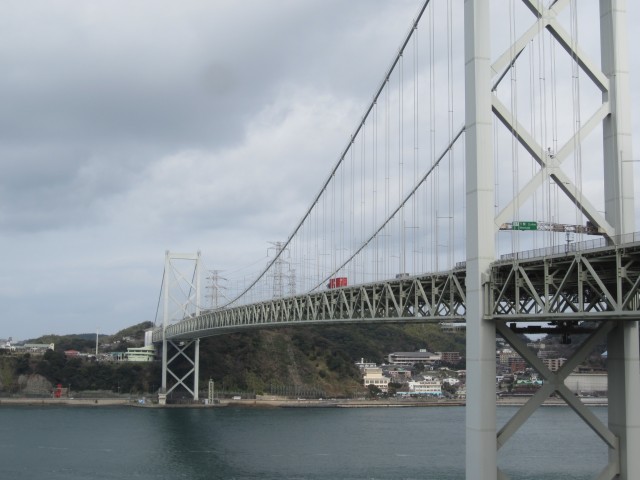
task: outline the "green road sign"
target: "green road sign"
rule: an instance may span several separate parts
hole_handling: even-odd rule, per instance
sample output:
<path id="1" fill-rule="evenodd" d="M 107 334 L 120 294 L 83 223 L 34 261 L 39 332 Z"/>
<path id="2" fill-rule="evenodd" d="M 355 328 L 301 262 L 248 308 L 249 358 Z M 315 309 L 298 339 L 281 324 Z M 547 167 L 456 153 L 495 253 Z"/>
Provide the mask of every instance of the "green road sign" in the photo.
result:
<path id="1" fill-rule="evenodd" d="M 531 231 L 533 230 L 537 230 L 538 228 L 537 222 L 533 221 L 521 221 L 517 222 L 513 222 L 512 225 L 512 229 L 515 230 L 527 230 Z"/>

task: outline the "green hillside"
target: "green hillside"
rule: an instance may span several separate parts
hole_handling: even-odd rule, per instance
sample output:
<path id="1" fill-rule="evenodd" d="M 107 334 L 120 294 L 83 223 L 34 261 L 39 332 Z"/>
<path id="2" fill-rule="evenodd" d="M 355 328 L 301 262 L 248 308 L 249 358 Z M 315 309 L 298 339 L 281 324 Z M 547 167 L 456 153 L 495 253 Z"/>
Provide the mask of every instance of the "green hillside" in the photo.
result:
<path id="1" fill-rule="evenodd" d="M 200 346 L 200 388 L 205 390 L 209 379 L 215 380 L 218 389 L 264 393 L 287 393 L 321 392 L 329 396 L 353 395 L 362 390 L 361 375 L 353 363 L 362 359 L 383 364 L 391 352 L 424 349 L 431 351 L 458 351 L 464 356 L 464 334 L 442 332 L 438 325 L 426 324 L 400 325 L 376 325 L 353 325 L 318 327 L 303 327 L 254 331 L 202 339 Z M 16 393 L 19 379 L 38 374 L 53 384 L 73 385 L 75 390 L 106 390 L 139 393 L 158 390 L 160 379 L 159 361 L 148 364 L 114 363 L 76 358 L 68 359 L 64 356 L 64 350 L 73 349 L 88 353 L 95 352 L 95 336 L 75 335 L 58 336 L 48 335 L 29 341 L 33 343 L 56 343 L 55 351 L 41 356 L 27 354 L 19 358 L 4 351 L 0 358 L 0 393 Z M 148 322 L 132 326 L 113 335 L 100 337 L 100 344 L 110 344 L 112 349 L 122 350 L 131 343 L 142 343 L 145 329 L 153 326 Z M 191 368 L 185 361 L 184 368 Z"/>
<path id="2" fill-rule="evenodd" d="M 329 395 L 348 395 L 361 386 L 361 375 L 353 363 L 362 359 L 379 363 L 386 362 L 388 354 L 395 351 L 414 351 L 423 348 L 433 351 L 457 351 L 464 355 L 464 335 L 442 332 L 437 325 L 355 325 L 294 328 L 258 331 L 203 339 L 201 343 L 200 368 L 202 381 L 211 378 L 226 388 L 269 393 L 279 386 L 324 390 Z"/>

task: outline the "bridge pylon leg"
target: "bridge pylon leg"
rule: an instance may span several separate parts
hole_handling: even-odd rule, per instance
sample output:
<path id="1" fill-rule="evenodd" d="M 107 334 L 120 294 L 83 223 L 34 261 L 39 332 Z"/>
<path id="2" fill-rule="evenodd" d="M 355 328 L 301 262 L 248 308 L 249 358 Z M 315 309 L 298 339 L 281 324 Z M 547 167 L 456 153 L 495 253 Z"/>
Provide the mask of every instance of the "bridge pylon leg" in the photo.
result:
<path id="1" fill-rule="evenodd" d="M 188 341 L 176 343 L 170 340 L 163 342 L 162 369 L 162 385 L 161 394 L 165 400 L 167 395 L 180 386 L 189 392 L 195 401 L 199 400 L 199 347 L 200 339 L 196 339 Z M 169 377 L 173 378 L 174 382 L 172 386 L 167 387 Z M 181 365 L 176 362 L 179 359 L 183 360 Z M 172 349 L 172 355 L 167 354 Z M 175 362 L 173 370 L 171 364 Z M 188 354 L 191 350 L 192 354 Z M 188 382 L 191 378 L 192 382 Z"/>
<path id="2" fill-rule="evenodd" d="M 640 479 L 640 410 L 639 406 L 640 392 L 640 360 L 639 329 L 638 322 L 619 322 L 609 335 L 608 340 L 608 358 L 607 362 L 608 372 L 608 416 L 609 428 L 619 439 L 619 450 L 609 449 L 610 461 L 618 461 L 620 466 L 619 479 L 624 480 Z"/>
<path id="3" fill-rule="evenodd" d="M 199 401 L 199 356 L 200 340 L 198 337 L 195 341 L 194 350 L 194 370 L 193 374 L 194 376 L 193 381 L 194 379 L 193 396 L 195 401 Z"/>
<path id="4" fill-rule="evenodd" d="M 603 140 L 606 218 L 615 228 L 616 235 L 624 235 L 635 231 L 634 188 L 633 182 L 632 145 L 631 103 L 629 92 L 629 72 L 628 59 L 629 45 L 627 31 L 626 0 L 600 0 L 601 63 L 603 72 L 610 81 L 609 91 L 605 98 L 609 101 L 611 112 L 603 122 Z M 619 451 L 610 449 L 610 456 L 618 456 L 620 470 L 618 479 L 629 480 L 640 478 L 640 371 L 639 332 L 638 321 L 612 320 L 617 324 L 608 337 L 608 383 L 609 407 L 608 414 L 609 428 L 619 439 Z"/>
<path id="5" fill-rule="evenodd" d="M 488 280 L 490 265 L 495 257 L 495 240 L 492 222 L 486 221 L 487 215 L 494 211 L 494 176 L 493 147 L 491 143 L 493 120 L 491 92 L 490 0 L 465 0 L 464 7 L 465 39 L 465 106 L 466 190 L 467 274 L 466 278 L 467 366 L 466 439 L 466 479 L 490 480 L 498 478 L 496 435 L 495 354 L 495 325 L 485 318 L 488 300 L 484 292 L 484 285 Z"/>

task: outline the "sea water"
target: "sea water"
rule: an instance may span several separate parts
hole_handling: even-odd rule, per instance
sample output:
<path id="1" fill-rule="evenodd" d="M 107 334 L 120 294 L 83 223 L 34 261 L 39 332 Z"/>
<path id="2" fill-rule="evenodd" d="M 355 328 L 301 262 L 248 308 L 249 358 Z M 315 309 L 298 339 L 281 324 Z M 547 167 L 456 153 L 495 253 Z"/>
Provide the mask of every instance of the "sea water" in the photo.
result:
<path id="1" fill-rule="evenodd" d="M 389 408 L 177 408 L 93 407 L 80 408 L 41 406 L 17 407 L 3 405 L 0 409 L 0 479 L 238 479 L 355 480 L 464 479 L 465 428 L 463 407 Z M 499 466 L 514 479 L 591 479 L 606 465 L 607 451 L 601 440 L 568 407 L 543 407 L 537 411 L 499 452 Z M 498 428 L 516 412 L 514 407 L 498 407 Z M 606 408 L 595 408 L 596 415 L 606 422 Z"/>

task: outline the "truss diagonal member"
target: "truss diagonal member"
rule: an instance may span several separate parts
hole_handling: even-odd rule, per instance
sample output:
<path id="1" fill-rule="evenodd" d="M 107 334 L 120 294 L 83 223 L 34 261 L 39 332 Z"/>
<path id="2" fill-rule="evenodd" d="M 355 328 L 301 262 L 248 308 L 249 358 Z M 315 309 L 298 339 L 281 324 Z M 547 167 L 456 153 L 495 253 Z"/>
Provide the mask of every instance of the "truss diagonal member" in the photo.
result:
<path id="1" fill-rule="evenodd" d="M 619 476 L 620 470 L 620 466 L 618 461 L 610 461 L 606 467 L 602 470 L 595 480 L 611 480 L 615 479 L 618 474 Z"/>
<path id="2" fill-rule="evenodd" d="M 516 60 L 526 46 L 542 29 L 546 28 L 556 40 L 577 63 L 585 73 L 603 93 L 608 92 L 609 88 L 609 81 L 595 63 L 591 61 L 586 53 L 579 48 L 563 28 L 557 20 L 558 13 L 567 6 L 569 0 L 562 0 L 557 2 L 549 9 L 544 8 L 539 2 L 531 0 L 523 0 L 523 2 L 538 19 L 535 23 L 516 40 L 492 65 L 493 74 L 497 75 L 504 70 L 493 89 L 495 89 L 507 70 Z"/>
<path id="3" fill-rule="evenodd" d="M 555 389 L 554 385 L 547 383 L 542 386 L 509 420 L 500 430 L 497 435 L 497 448 L 500 449 L 517 431 L 544 401 L 553 393 Z"/>
<path id="4" fill-rule="evenodd" d="M 598 126 L 600 126 L 606 117 L 611 114 L 611 105 L 608 101 L 604 101 L 587 121 L 582 124 L 580 128 L 572 137 L 568 139 L 562 147 L 556 152 L 555 159 L 558 164 L 562 163 L 570 154 L 575 148 L 578 139 L 585 138 Z"/>
<path id="5" fill-rule="evenodd" d="M 509 63 L 507 67 L 505 67 L 502 73 L 494 83 L 492 88 L 491 90 L 492 92 L 496 92 L 498 87 L 511 68 L 512 68 L 515 63 L 524 50 L 525 47 L 522 47 L 513 57 L 513 58 Z"/>
<path id="6" fill-rule="evenodd" d="M 621 309 L 628 308 L 632 300 L 638 297 L 638 291 L 640 287 L 640 275 L 638 277 L 631 287 L 630 291 L 626 294 L 621 304 Z"/>
<path id="7" fill-rule="evenodd" d="M 606 225 L 604 219 L 570 180 L 558 167 L 557 162 L 551 163 L 549 159 L 545 159 L 545 154 L 542 148 L 528 132 L 511 114 L 496 96 L 492 96 L 492 107 L 495 114 L 500 120 L 512 133 L 519 142 L 536 161 L 543 167 L 549 168 L 549 176 L 554 180 L 569 199 L 590 219 L 595 220 L 597 225 Z M 515 205 L 512 200 L 496 218 L 494 227 L 497 229 L 503 222 L 503 215 L 510 212 L 512 216 L 515 211 Z M 530 188 L 520 191 L 517 198 L 518 204 L 522 204 L 534 192 L 536 188 Z M 537 187 L 543 182 L 545 176 L 541 171 L 530 183 L 530 187 Z"/>
<path id="8" fill-rule="evenodd" d="M 588 426 L 612 449 L 617 450 L 619 443 L 618 438 L 602 423 L 598 417 L 581 402 L 579 398 L 564 385 L 560 385 L 557 392 Z"/>
<path id="9" fill-rule="evenodd" d="M 424 312 L 424 316 L 435 316 L 435 312 L 424 289 L 424 286 L 421 281 L 416 280 L 417 285 L 417 289 L 424 303 L 420 310 Z"/>
<path id="10" fill-rule="evenodd" d="M 578 64 L 585 73 L 594 83 L 601 92 L 605 93 L 609 91 L 609 81 L 599 68 L 589 58 L 587 54 L 580 49 L 571 39 L 570 35 L 566 32 L 555 18 L 549 20 L 547 28 L 557 41 Z"/>
<path id="11" fill-rule="evenodd" d="M 168 360 L 167 364 L 171 363 L 177 358 L 181 355 L 183 356 L 193 365 L 194 363 L 185 352 L 187 348 L 193 344 L 193 341 L 189 342 L 185 342 L 185 344 L 181 347 L 172 341 L 169 340 L 168 343 L 170 343 L 177 351 L 170 360 Z"/>
<path id="12" fill-rule="evenodd" d="M 367 293 L 366 289 L 363 287 L 359 289 L 361 304 L 360 314 L 362 318 L 365 318 L 365 305 L 368 307 L 371 317 L 375 317 L 375 312 L 376 310 L 372 304 L 368 294 Z"/>
<path id="13" fill-rule="evenodd" d="M 450 287 L 450 283 L 451 277 L 447 276 L 444 282 L 444 284 L 440 285 L 438 293 L 436 295 L 435 302 L 435 306 L 437 311 L 441 311 L 443 306 L 447 312 L 451 314 L 451 307 L 452 307 L 449 303 L 445 301 L 445 294 L 449 291 Z"/>
<path id="14" fill-rule="evenodd" d="M 542 167 L 554 171 L 558 169 L 560 165 L 571 153 L 575 148 L 576 140 L 588 136 L 597 126 L 601 125 L 603 121 L 611 112 L 609 101 L 603 103 L 581 127 L 579 131 L 561 147 L 553 158 L 548 157 L 541 146 L 528 134 L 526 128 L 514 120 L 508 110 L 498 99 L 494 97 L 494 113 L 511 132 L 518 132 L 524 136 L 515 136 L 521 142 L 526 141 L 527 145 L 523 144 L 527 150 Z M 520 190 L 518 201 L 522 202 L 532 196 L 537 189 L 542 185 L 545 179 L 545 171 L 540 169 Z M 600 213 L 596 209 L 586 213 L 588 218 L 610 235 L 614 230 Z M 511 201 L 496 217 L 495 223 L 497 227 L 515 216 L 515 202 Z"/>
<path id="15" fill-rule="evenodd" d="M 524 0 L 524 4 L 534 13 L 538 19 L 534 24 L 517 39 L 513 45 L 509 48 L 492 64 L 491 69 L 495 76 L 513 62 L 517 52 L 521 52 L 526 46 L 540 31 L 546 27 L 551 19 L 556 17 L 561 10 L 569 3 L 569 0 L 561 0 L 555 3 L 551 8 L 547 9 L 538 3 L 531 0 Z"/>
<path id="16" fill-rule="evenodd" d="M 295 298 L 294 301 L 294 313 L 295 317 L 299 320 L 303 320 L 303 305 L 304 299 L 299 298 Z"/>
<path id="17" fill-rule="evenodd" d="M 511 478 L 499 468 L 497 468 L 497 469 L 497 480 L 508 480 Z"/>
<path id="18" fill-rule="evenodd" d="M 586 357 L 598 344 L 603 342 L 608 334 L 615 327 L 615 322 L 609 321 L 603 321 L 600 325 L 578 348 L 574 353 L 562 366 L 558 371 L 558 375 L 565 379 Z"/>
<path id="19" fill-rule="evenodd" d="M 317 308 L 315 304 L 311 295 L 306 295 L 306 309 L 307 313 L 306 315 L 308 320 L 313 320 L 317 319 Z"/>
<path id="20" fill-rule="evenodd" d="M 334 318 L 335 310 L 335 306 L 336 308 L 335 302 L 331 302 L 329 296 L 326 294 L 322 294 L 322 299 L 323 309 L 325 313 L 323 316 L 326 319 L 332 319 Z"/>
<path id="21" fill-rule="evenodd" d="M 600 277 L 591 264 L 588 259 L 581 255 L 581 261 L 586 267 L 599 287 L 601 292 L 605 295 L 609 304 L 613 307 L 614 311 L 619 311 L 620 309 L 616 297 L 611 294 L 600 278 Z"/>
<path id="22" fill-rule="evenodd" d="M 601 439 L 614 449 L 618 449 L 618 439 L 563 383 L 558 386 L 556 391 L 565 401 Z M 594 347 L 604 339 L 615 326 L 615 322 L 609 321 L 605 321 L 585 340 L 563 366 L 559 369 L 557 376 L 563 381 L 576 368 L 593 349 Z"/>
<path id="23" fill-rule="evenodd" d="M 500 448 L 524 423 L 544 401 L 547 398 L 558 388 L 558 382 L 562 382 L 557 375 L 551 372 L 526 346 L 514 332 L 509 329 L 504 321 L 496 322 L 496 329 L 521 356 L 548 381 L 536 393 L 502 428 L 497 435 L 497 447 Z"/>
<path id="24" fill-rule="evenodd" d="M 549 8 L 545 8 L 541 0 L 522 0 L 526 7 L 535 15 L 539 18 L 543 16 L 547 12 L 551 12 L 555 16 L 570 3 L 570 0 L 555 0 Z"/>
<path id="25" fill-rule="evenodd" d="M 526 361 L 547 380 L 552 383 L 557 383 L 557 375 L 550 371 L 547 367 L 524 343 L 506 324 L 506 321 L 499 321 L 495 323 L 497 330 L 522 358 Z"/>
<path id="26" fill-rule="evenodd" d="M 459 279 L 455 274 L 451 273 L 450 274 L 450 278 L 451 276 L 453 282 L 455 285 L 457 292 L 461 299 L 463 304 L 466 304 L 466 300 L 465 289 L 463 289 Z"/>
<path id="27" fill-rule="evenodd" d="M 185 374 L 181 379 L 177 377 L 172 370 L 168 370 L 168 372 L 177 382 L 165 393 L 169 394 L 181 384 L 192 396 L 196 396 L 194 392 L 188 385 L 184 383 L 184 380 L 190 375 L 194 373 L 195 369 L 193 367 L 190 371 Z"/>
<path id="28" fill-rule="evenodd" d="M 510 301 L 506 299 L 506 295 L 505 293 L 507 289 L 510 284 L 511 279 L 514 277 L 516 268 L 511 268 L 507 277 L 503 284 L 498 296 L 495 300 L 493 306 L 492 311 L 496 314 L 496 309 L 500 306 L 503 301 L 510 303 Z"/>
<path id="29" fill-rule="evenodd" d="M 597 343 L 613 329 L 613 322 L 603 322 L 598 328 L 574 353 L 567 363 L 555 374 L 549 370 L 503 322 L 496 322 L 496 329 L 530 365 L 549 381 L 548 387 L 536 399 L 536 403 L 546 393 L 551 393 L 555 390 L 595 433 L 612 448 L 617 448 L 618 438 L 566 387 L 564 381 L 570 372 L 590 353 Z M 504 437 L 499 437 L 503 444 L 538 406 L 531 402 L 531 409 L 526 408 L 529 403 L 522 408 L 527 410 L 517 414 L 518 418 L 514 420 L 514 425 L 507 424 L 503 430 L 505 430 Z"/>
<path id="30" fill-rule="evenodd" d="M 588 199 L 575 185 L 563 171 L 559 169 L 555 169 L 550 176 L 565 194 L 578 208 L 586 217 L 600 227 L 609 238 L 614 238 L 614 230 Z"/>
<path id="31" fill-rule="evenodd" d="M 523 279 L 527 287 L 527 289 L 530 295 L 534 300 L 536 304 L 540 307 L 540 310 L 545 311 L 545 305 L 539 296 L 527 273 L 522 266 L 518 267 L 521 277 Z"/>
<path id="32" fill-rule="evenodd" d="M 340 298 L 342 301 L 345 309 L 347 313 L 347 317 L 351 320 L 354 316 L 354 310 L 352 305 L 348 300 L 346 297 L 346 293 L 344 291 L 340 291 Z"/>
<path id="33" fill-rule="evenodd" d="M 562 291 L 564 287 L 577 265 L 577 260 L 575 256 L 574 256 L 569 267 L 566 272 L 564 276 L 560 282 L 556 287 L 556 291 L 552 298 L 549 301 L 549 311 L 551 311 L 554 305 L 559 301 L 559 297 L 565 298 Z"/>
<path id="34" fill-rule="evenodd" d="M 371 307 L 372 317 L 377 316 L 384 314 L 384 310 L 381 306 L 383 303 L 384 297 L 381 293 L 384 293 L 384 287 L 381 287 L 379 293 L 375 290 L 380 287 L 373 286 L 372 286 L 370 302 Z M 369 295 L 367 298 L 369 299 Z"/>
<path id="35" fill-rule="evenodd" d="M 499 100 L 497 96 L 492 95 L 492 109 L 494 113 L 527 151 L 541 166 L 546 166 L 545 157 L 545 152 L 541 145 L 529 134 L 528 130 L 517 121 L 503 103 Z"/>

